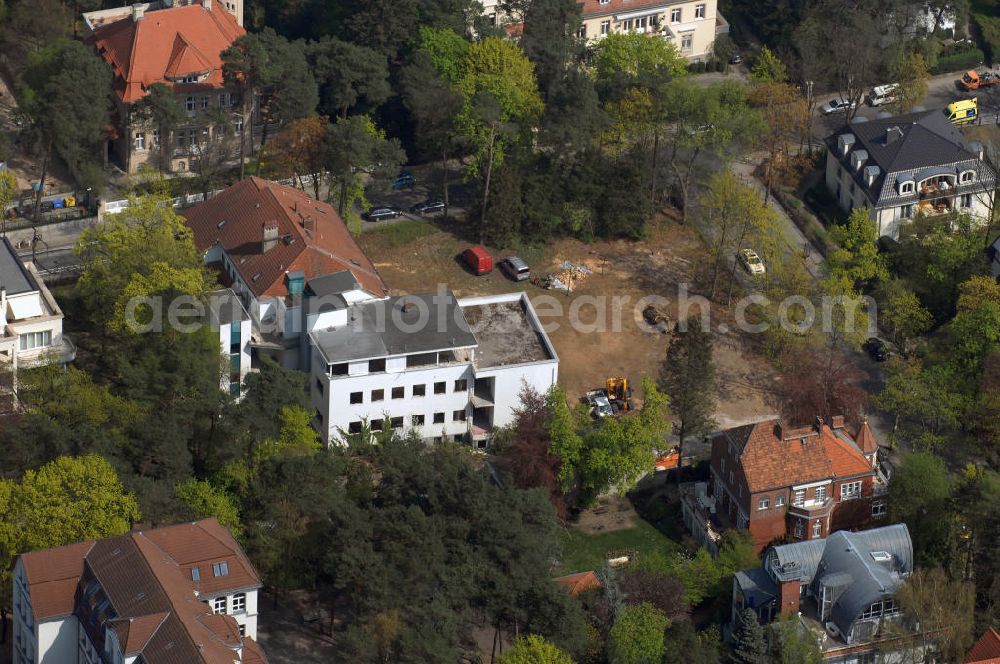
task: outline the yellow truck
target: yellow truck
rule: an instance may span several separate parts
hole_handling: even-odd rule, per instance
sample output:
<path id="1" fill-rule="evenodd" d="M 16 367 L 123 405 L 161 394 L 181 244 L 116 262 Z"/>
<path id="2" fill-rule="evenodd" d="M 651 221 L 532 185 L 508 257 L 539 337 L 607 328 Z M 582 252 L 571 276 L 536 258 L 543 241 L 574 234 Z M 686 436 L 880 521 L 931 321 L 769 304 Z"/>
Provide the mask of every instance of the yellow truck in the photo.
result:
<path id="1" fill-rule="evenodd" d="M 951 123 L 955 125 L 961 125 L 970 124 L 978 120 L 978 98 L 971 98 L 973 99 L 960 100 L 953 102 L 946 107 L 946 114 Z"/>

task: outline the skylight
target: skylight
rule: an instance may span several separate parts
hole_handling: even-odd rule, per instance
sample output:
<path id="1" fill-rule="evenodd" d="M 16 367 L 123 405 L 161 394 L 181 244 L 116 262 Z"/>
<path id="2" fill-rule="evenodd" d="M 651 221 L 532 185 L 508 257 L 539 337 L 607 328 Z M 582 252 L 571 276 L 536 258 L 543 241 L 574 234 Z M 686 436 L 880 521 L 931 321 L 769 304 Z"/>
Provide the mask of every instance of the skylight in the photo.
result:
<path id="1" fill-rule="evenodd" d="M 200 571 L 198 567 L 195 567 L 191 569 L 191 577 L 193 581 L 198 582 L 200 581 Z"/>
<path id="2" fill-rule="evenodd" d="M 213 573 L 215 577 L 228 576 L 228 564 L 225 560 L 217 563 L 213 563 Z"/>
<path id="3" fill-rule="evenodd" d="M 891 561 L 892 557 L 888 552 L 884 551 L 875 551 L 871 552 L 872 559 L 877 562 L 887 562 Z"/>

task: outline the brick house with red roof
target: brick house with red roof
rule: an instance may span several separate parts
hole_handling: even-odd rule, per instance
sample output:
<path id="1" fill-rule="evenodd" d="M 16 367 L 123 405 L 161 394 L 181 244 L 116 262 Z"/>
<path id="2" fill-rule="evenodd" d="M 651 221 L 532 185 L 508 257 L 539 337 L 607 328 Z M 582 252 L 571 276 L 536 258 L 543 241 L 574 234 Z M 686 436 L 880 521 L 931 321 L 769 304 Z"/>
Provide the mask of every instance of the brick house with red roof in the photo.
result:
<path id="1" fill-rule="evenodd" d="M 22 554 L 15 561 L 13 587 L 13 655 L 15 664 L 64 664 L 68 662 L 142 662 L 146 664 L 266 664 L 266 657 L 257 643 L 257 595 L 262 584 L 254 568 L 228 530 L 210 519 Z"/>
<path id="2" fill-rule="evenodd" d="M 964 664 L 1000 664 L 1000 634 L 994 628 L 989 628 L 977 641 L 969 651 L 964 660 Z"/>
<path id="3" fill-rule="evenodd" d="M 114 126 L 109 138 L 108 156 L 113 155 L 127 173 L 135 173 L 142 164 L 151 163 L 170 173 L 197 170 L 200 160 L 215 159 L 231 150 L 241 131 L 244 111 L 238 98 L 226 91 L 223 80 L 221 53 L 246 32 L 242 26 L 242 0 L 161 0 L 83 14 L 88 39 L 100 57 L 111 66 L 114 77 L 113 88 Z M 160 128 L 137 112 L 136 104 L 144 99 L 153 83 L 164 83 L 173 89 L 187 119 L 182 125 L 171 128 L 169 136 L 160 137 Z M 231 126 L 224 129 L 219 119 L 224 117 Z"/>
<path id="4" fill-rule="evenodd" d="M 730 429 L 711 436 L 711 490 L 715 517 L 722 526 L 748 530 L 758 552 L 775 541 L 820 539 L 837 530 L 856 530 L 870 527 L 886 512 L 885 497 L 887 482 L 878 465 L 878 445 L 866 420 L 853 436 L 845 426 L 843 417 L 833 417 L 827 423 L 819 420 L 809 427 L 791 427 L 779 420 L 769 420 Z"/>
<path id="5" fill-rule="evenodd" d="M 286 367 L 307 369 L 305 361 L 308 356 L 302 305 L 304 296 L 334 295 L 349 304 L 386 297 L 388 289 L 378 272 L 331 205 L 314 199 L 300 190 L 256 177 L 250 177 L 236 183 L 209 199 L 182 212 L 193 233 L 194 242 L 208 264 L 216 269 L 224 286 L 231 287 L 251 315 L 255 351 L 275 356 Z"/>

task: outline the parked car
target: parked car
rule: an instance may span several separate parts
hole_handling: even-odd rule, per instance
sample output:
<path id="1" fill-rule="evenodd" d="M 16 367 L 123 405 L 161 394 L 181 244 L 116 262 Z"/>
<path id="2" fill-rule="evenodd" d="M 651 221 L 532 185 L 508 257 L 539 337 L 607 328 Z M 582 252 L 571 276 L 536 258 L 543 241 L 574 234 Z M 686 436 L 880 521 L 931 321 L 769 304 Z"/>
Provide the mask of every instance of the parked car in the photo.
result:
<path id="1" fill-rule="evenodd" d="M 492 272 L 493 268 L 493 258 L 486 249 L 481 246 L 477 245 L 467 249 L 463 254 L 463 260 L 473 273 L 479 276 Z"/>
<path id="2" fill-rule="evenodd" d="M 406 171 L 402 171 L 392 183 L 392 189 L 397 190 L 407 188 L 413 189 L 415 182 L 415 177 L 410 173 Z"/>
<path id="3" fill-rule="evenodd" d="M 364 217 L 369 221 L 375 222 L 390 219 L 394 219 L 399 217 L 401 213 L 397 210 L 387 207 L 380 207 L 369 210 Z"/>
<path id="4" fill-rule="evenodd" d="M 409 209 L 411 213 L 422 215 L 435 213 L 443 211 L 445 207 L 443 202 L 439 200 L 429 200 L 416 204 Z"/>
<path id="5" fill-rule="evenodd" d="M 888 352 L 885 344 L 882 340 L 875 337 L 867 339 L 863 346 L 864 350 L 869 354 L 871 358 L 878 362 L 882 362 L 888 360 Z"/>
<path id="6" fill-rule="evenodd" d="M 739 254 L 739 259 L 745 268 L 751 275 L 756 276 L 762 275 L 766 273 L 766 268 L 761 260 L 754 250 L 750 249 L 742 249 Z"/>
<path id="7" fill-rule="evenodd" d="M 838 96 L 821 105 L 820 108 L 821 113 L 825 115 L 830 115 L 834 113 L 843 113 L 857 106 L 857 102 L 844 99 L 842 96 Z"/>
<path id="8" fill-rule="evenodd" d="M 598 419 L 602 419 L 609 416 L 613 415 L 613 410 L 610 402 L 606 394 L 603 390 L 591 390 L 586 395 L 586 399 L 589 406 L 591 415 Z"/>
<path id="9" fill-rule="evenodd" d="M 501 261 L 500 266 L 501 270 L 512 280 L 518 282 L 530 279 L 530 268 L 519 256 L 509 256 Z"/>
<path id="10" fill-rule="evenodd" d="M 729 64 L 733 65 L 737 65 L 742 63 L 742 55 L 738 52 L 733 52 L 729 59 Z"/>

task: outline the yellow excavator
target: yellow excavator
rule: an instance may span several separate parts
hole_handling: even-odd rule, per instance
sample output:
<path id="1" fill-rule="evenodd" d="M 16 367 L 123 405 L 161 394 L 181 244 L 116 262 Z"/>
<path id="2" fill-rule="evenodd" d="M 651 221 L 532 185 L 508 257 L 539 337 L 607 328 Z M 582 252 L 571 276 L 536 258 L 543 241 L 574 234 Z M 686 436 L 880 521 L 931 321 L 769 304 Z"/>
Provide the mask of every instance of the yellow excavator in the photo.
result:
<path id="1" fill-rule="evenodd" d="M 611 403 L 612 407 L 615 412 L 626 412 L 632 410 L 631 395 L 632 391 L 627 377 L 623 376 L 609 377 L 606 381 L 606 391 L 608 399 Z"/>

